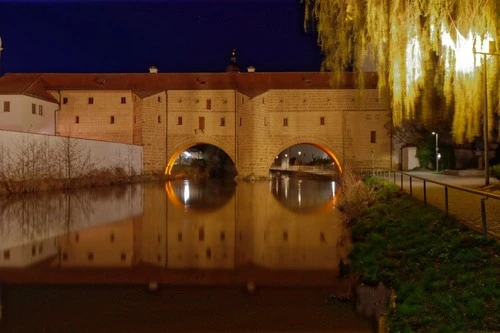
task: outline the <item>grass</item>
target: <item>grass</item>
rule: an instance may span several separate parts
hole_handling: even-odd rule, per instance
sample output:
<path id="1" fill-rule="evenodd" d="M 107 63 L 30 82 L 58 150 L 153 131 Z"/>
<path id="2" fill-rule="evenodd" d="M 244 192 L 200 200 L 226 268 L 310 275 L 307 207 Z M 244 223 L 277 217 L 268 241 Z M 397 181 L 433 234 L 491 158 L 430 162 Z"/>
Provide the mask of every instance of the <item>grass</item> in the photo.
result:
<path id="1" fill-rule="evenodd" d="M 373 285 L 382 282 L 393 288 L 396 296 L 395 306 L 390 309 L 387 318 L 388 329 L 392 332 L 449 332 L 500 331 L 500 257 L 500 246 L 498 241 L 484 238 L 476 232 L 467 230 L 451 218 L 447 218 L 439 211 L 405 195 L 393 193 L 396 189 L 383 181 L 370 179 L 366 183 L 374 189 L 377 202 L 369 207 L 363 215 L 351 221 L 353 238 L 355 245 L 350 255 L 352 263 L 352 270 L 359 275 L 362 283 Z M 383 191 L 382 195 L 377 195 L 377 191 Z"/>

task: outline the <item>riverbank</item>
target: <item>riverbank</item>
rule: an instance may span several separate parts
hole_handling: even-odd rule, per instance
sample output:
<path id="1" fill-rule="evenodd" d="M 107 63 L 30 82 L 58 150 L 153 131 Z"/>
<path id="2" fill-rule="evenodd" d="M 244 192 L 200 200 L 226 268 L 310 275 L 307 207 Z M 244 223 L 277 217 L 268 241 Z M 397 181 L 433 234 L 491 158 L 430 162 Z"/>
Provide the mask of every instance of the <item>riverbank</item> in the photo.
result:
<path id="1" fill-rule="evenodd" d="M 385 191 L 384 200 L 379 200 L 352 222 L 352 236 L 355 244 L 350 256 L 352 263 L 352 273 L 359 274 L 361 283 L 372 285 L 382 282 L 392 288 L 396 296 L 387 315 L 387 326 L 390 331 L 435 332 L 500 331 L 500 318 L 498 314 L 500 307 L 500 246 L 497 241 L 483 238 L 479 233 L 468 230 L 451 218 L 447 217 L 440 211 L 402 193 L 393 193 L 387 196 L 387 186 L 383 183 L 375 186 L 375 194 Z"/>

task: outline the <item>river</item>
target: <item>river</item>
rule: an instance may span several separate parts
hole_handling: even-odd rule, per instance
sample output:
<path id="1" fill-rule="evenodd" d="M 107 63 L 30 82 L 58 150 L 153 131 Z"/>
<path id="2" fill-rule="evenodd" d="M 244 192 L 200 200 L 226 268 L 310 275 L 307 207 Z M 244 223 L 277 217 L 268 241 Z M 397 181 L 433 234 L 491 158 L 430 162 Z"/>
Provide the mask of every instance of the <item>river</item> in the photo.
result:
<path id="1" fill-rule="evenodd" d="M 182 180 L 158 184 L 140 184 L 13 197 L 0 202 L 0 278 L 2 282 L 3 318 L 0 322 L 0 332 L 334 332 L 374 332 L 373 320 L 359 314 L 351 303 L 327 300 L 330 295 L 341 296 L 350 292 L 349 282 L 338 278 L 340 261 L 346 262 L 351 246 L 349 232 L 343 225 L 341 213 L 335 207 L 338 189 L 332 181 L 293 178 L 277 175 L 270 182 L 240 183 L 215 181 L 197 182 Z"/>

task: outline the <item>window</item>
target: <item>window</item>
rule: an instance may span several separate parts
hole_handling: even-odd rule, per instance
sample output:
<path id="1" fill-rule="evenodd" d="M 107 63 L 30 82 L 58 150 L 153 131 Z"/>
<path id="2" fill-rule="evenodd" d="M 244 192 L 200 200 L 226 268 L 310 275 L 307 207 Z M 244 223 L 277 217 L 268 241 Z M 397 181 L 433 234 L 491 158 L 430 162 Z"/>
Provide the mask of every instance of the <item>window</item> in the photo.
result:
<path id="1" fill-rule="evenodd" d="M 89 252 L 88 255 L 88 259 L 89 261 L 93 261 L 94 259 L 94 253 L 93 252 Z"/>
<path id="2" fill-rule="evenodd" d="M 114 116 L 110 116 L 110 123 L 113 124 L 115 123 L 115 117 Z"/>
<path id="3" fill-rule="evenodd" d="M 68 98 L 67 97 L 63 97 L 63 104 L 67 104 L 68 102 Z"/>
<path id="4" fill-rule="evenodd" d="M 320 117 L 320 125 L 325 125 L 325 117 Z"/>
<path id="5" fill-rule="evenodd" d="M 43 115 L 43 106 L 41 105 L 39 105 L 39 115 Z"/>
<path id="6" fill-rule="evenodd" d="M 137 117 L 135 116 L 134 115 L 133 119 L 134 125 L 137 121 Z"/>
<path id="7" fill-rule="evenodd" d="M 79 116 L 76 116 L 75 119 L 75 123 L 78 124 L 79 124 Z"/>
<path id="8" fill-rule="evenodd" d="M 36 114 L 36 104 L 32 103 L 32 114 Z"/>
<path id="9" fill-rule="evenodd" d="M 283 126 L 288 126 L 288 118 L 283 118 Z"/>
<path id="10" fill-rule="evenodd" d="M 221 117 L 220 122 L 220 126 L 225 126 L 225 117 Z"/>
<path id="11" fill-rule="evenodd" d="M 67 252 L 63 252 L 62 257 L 63 260 L 66 261 L 68 260 L 68 253 Z"/>
<path id="12" fill-rule="evenodd" d="M 161 123 L 161 116 L 159 115 L 158 114 L 157 119 L 158 123 Z"/>
<path id="13" fill-rule="evenodd" d="M 242 126 L 242 119 L 240 116 L 239 121 L 239 126 Z"/>
<path id="14" fill-rule="evenodd" d="M 206 250 L 206 255 L 207 259 L 211 259 L 211 249 L 209 248 L 207 249 Z"/>
<path id="15" fill-rule="evenodd" d="M 283 234 L 283 241 L 288 241 L 288 231 L 284 231 Z"/>
<path id="16" fill-rule="evenodd" d="M 32 256 L 35 256 L 36 254 L 36 247 L 34 244 L 32 247 Z"/>
<path id="17" fill-rule="evenodd" d="M 126 254 L 125 253 L 121 253 L 121 261 L 126 261 Z"/>
<path id="18" fill-rule="evenodd" d="M 182 242 L 183 236 L 181 235 L 183 234 L 179 232 L 178 235 L 178 242 Z"/>
<path id="19" fill-rule="evenodd" d="M 224 231 L 221 231 L 220 234 L 220 239 L 221 241 L 225 241 L 225 236 L 226 236 Z"/>
<path id="20" fill-rule="evenodd" d="M 204 228 L 200 228 L 199 231 L 199 241 L 204 241 L 205 239 L 205 235 Z"/>
<path id="21" fill-rule="evenodd" d="M 204 130 L 205 128 L 205 117 L 199 117 L 199 128 L 200 130 Z"/>
<path id="22" fill-rule="evenodd" d="M 157 99 L 158 103 L 161 103 L 161 96 L 158 96 Z"/>
<path id="23" fill-rule="evenodd" d="M 4 250 L 3 256 L 4 260 L 9 260 L 10 258 L 10 250 Z"/>
<path id="24" fill-rule="evenodd" d="M 178 117 L 177 125 L 182 125 L 183 124 L 183 120 L 181 116 Z"/>
<path id="25" fill-rule="evenodd" d="M 376 142 L 376 131 L 371 131 L 370 136 L 370 142 L 373 144 L 377 143 Z"/>
<path id="26" fill-rule="evenodd" d="M 211 110 L 211 99 L 207 99 L 206 102 L 206 108 L 207 110 Z"/>
<path id="27" fill-rule="evenodd" d="M 121 97 L 121 104 L 126 104 L 126 97 Z"/>
<path id="28" fill-rule="evenodd" d="M 94 100 L 93 97 L 89 97 L 88 100 L 88 104 L 94 104 Z"/>
<path id="29" fill-rule="evenodd" d="M 10 101 L 4 101 L 4 112 L 10 112 Z"/>

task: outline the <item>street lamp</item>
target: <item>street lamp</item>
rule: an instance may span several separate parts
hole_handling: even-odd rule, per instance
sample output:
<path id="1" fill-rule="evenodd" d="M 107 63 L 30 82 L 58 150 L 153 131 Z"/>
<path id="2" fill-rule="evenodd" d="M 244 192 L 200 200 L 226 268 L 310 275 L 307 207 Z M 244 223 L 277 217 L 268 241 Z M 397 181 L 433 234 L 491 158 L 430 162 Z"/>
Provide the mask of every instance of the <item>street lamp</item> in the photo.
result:
<path id="1" fill-rule="evenodd" d="M 440 158 L 438 142 L 439 134 L 436 132 L 432 132 L 432 135 L 435 135 L 435 150 L 436 168 L 436 172 L 439 172 L 439 156 Z"/>
<path id="2" fill-rule="evenodd" d="M 487 60 L 486 55 L 495 56 L 500 56 L 500 54 L 489 52 L 479 52 L 474 49 L 473 52 L 475 54 L 479 54 L 483 56 L 484 72 L 484 103 L 483 126 L 484 158 L 485 185 L 486 186 L 490 184 L 489 177 L 489 171 L 488 144 L 489 140 L 488 135 L 489 137 L 488 130 L 488 103 L 487 80 Z M 494 41 L 490 41 L 490 50 L 495 52 L 495 45 Z"/>

